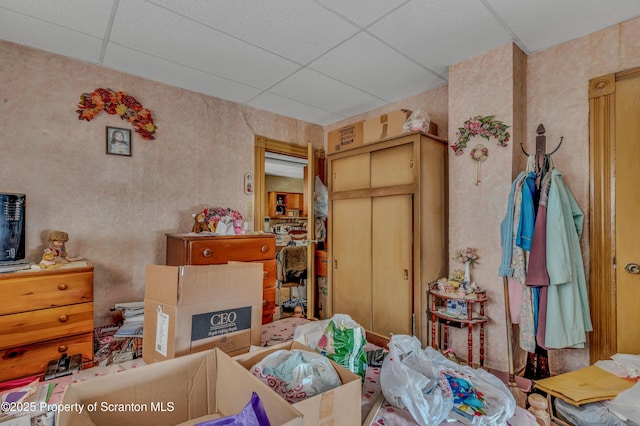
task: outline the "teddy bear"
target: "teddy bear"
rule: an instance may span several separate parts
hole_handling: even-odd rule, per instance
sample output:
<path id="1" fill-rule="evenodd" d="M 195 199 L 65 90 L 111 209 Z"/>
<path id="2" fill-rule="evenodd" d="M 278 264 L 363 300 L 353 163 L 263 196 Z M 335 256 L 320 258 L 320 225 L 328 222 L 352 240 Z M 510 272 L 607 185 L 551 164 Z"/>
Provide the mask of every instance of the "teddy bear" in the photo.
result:
<path id="1" fill-rule="evenodd" d="M 199 213 L 197 214 L 193 214 L 194 220 L 194 224 L 192 230 L 193 233 L 207 232 L 211 232 L 208 226 L 205 221 L 205 217 L 204 213 Z"/>
<path id="2" fill-rule="evenodd" d="M 61 267 L 64 263 L 57 261 L 58 257 L 54 251 L 50 249 L 46 249 L 43 254 L 41 262 L 39 264 L 40 269 L 53 269 Z"/>

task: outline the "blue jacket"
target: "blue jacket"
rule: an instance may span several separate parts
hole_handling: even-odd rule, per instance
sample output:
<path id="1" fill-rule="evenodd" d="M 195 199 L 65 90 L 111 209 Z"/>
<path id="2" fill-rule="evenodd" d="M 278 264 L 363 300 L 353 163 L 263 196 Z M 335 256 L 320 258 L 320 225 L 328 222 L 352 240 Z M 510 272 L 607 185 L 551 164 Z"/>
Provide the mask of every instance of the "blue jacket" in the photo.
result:
<path id="1" fill-rule="evenodd" d="M 526 176 L 527 172 L 521 172 L 513 182 L 509 196 L 506 215 L 500 226 L 501 237 L 502 255 L 501 264 L 499 268 L 498 276 L 513 276 L 513 268 L 511 268 L 513 241 L 514 202 L 514 193 L 518 182 Z"/>

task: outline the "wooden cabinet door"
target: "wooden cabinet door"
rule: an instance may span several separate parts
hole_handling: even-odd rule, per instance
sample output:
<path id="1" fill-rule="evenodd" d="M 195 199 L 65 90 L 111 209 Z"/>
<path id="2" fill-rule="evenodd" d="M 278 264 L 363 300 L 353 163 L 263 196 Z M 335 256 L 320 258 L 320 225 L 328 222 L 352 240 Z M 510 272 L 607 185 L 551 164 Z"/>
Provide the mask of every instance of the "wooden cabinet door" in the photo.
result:
<path id="1" fill-rule="evenodd" d="M 375 188 L 406 184 L 412 184 L 414 181 L 414 143 L 410 143 L 402 145 L 371 152 L 371 187 Z"/>
<path id="2" fill-rule="evenodd" d="M 334 200 L 332 204 L 332 218 L 333 222 L 332 241 L 332 286 L 333 314 L 341 313 L 350 315 L 352 319 L 358 323 L 366 329 L 371 330 L 371 303 L 372 299 L 371 286 L 371 198 L 355 198 L 354 199 Z"/>
<path id="3" fill-rule="evenodd" d="M 332 169 L 331 172 L 332 186 L 331 190 L 335 192 L 369 188 L 370 180 L 370 155 L 369 152 L 361 154 L 355 155 L 333 160 L 331 164 Z"/>
<path id="4" fill-rule="evenodd" d="M 412 266 L 413 250 L 412 242 L 413 222 L 413 203 L 411 194 L 376 197 L 372 199 L 372 304 L 373 322 L 371 330 L 382 335 L 401 334 L 413 335 L 413 270 Z"/>

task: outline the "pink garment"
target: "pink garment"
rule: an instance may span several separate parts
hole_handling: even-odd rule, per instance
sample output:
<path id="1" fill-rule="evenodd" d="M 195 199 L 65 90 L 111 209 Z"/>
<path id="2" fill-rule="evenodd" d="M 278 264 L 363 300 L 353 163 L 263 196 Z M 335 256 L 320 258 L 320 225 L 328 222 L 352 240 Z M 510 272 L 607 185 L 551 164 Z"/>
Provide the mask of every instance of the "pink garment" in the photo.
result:
<path id="1" fill-rule="evenodd" d="M 547 298 L 548 286 L 541 286 L 540 289 L 538 307 L 538 322 L 536 336 L 536 341 L 538 345 L 544 349 L 548 349 L 545 345 L 546 331 L 546 325 L 547 303 Z"/>
<path id="2" fill-rule="evenodd" d="M 521 319 L 521 308 L 523 296 L 524 288 L 519 281 L 511 277 L 507 277 L 509 297 L 509 305 L 511 320 L 512 324 L 519 324 Z"/>
<path id="3" fill-rule="evenodd" d="M 546 258 L 546 239 L 547 203 L 552 174 L 548 172 L 543 178 L 541 183 L 540 196 L 533 236 L 532 245 L 529 256 L 529 260 L 526 278 L 526 285 L 533 286 L 549 286 L 549 276 L 547 271 Z"/>

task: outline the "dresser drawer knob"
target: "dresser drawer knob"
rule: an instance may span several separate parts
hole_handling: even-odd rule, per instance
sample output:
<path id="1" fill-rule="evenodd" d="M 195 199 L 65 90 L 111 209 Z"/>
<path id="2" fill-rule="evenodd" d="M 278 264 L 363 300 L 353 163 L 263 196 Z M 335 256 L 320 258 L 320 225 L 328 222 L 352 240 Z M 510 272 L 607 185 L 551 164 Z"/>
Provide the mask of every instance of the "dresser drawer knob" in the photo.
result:
<path id="1" fill-rule="evenodd" d="M 263 271 L 263 279 L 267 279 L 269 275 L 268 271 Z"/>
<path id="2" fill-rule="evenodd" d="M 64 314 L 59 316 L 59 320 L 60 322 L 64 322 L 68 321 L 68 316 Z"/>
<path id="3" fill-rule="evenodd" d="M 266 253 L 270 250 L 269 249 L 267 245 L 262 245 L 261 247 L 261 251 L 262 253 Z"/>
<path id="4" fill-rule="evenodd" d="M 60 345 L 58 349 L 59 352 L 62 353 L 67 352 L 68 348 L 68 346 L 66 345 Z"/>
<path id="5" fill-rule="evenodd" d="M 65 283 L 62 283 L 58 284 L 57 288 L 60 290 L 66 290 L 67 288 L 67 284 Z"/>
<path id="6" fill-rule="evenodd" d="M 211 257 L 213 252 L 212 251 L 211 249 L 207 248 L 202 251 L 203 256 L 206 258 Z"/>

